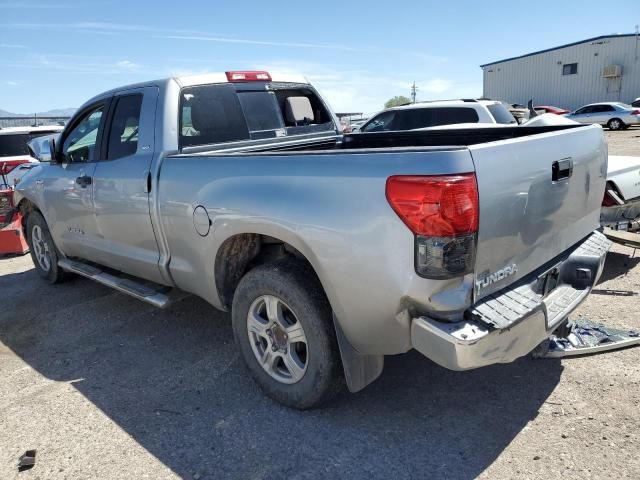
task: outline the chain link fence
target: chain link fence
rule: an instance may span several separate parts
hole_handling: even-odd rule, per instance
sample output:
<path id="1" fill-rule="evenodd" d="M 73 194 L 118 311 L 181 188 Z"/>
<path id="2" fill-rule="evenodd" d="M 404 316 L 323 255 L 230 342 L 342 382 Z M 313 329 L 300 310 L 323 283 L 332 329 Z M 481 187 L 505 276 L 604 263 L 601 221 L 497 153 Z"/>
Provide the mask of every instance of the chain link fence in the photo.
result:
<path id="1" fill-rule="evenodd" d="M 70 117 L 54 116 L 56 117 L 48 116 L 39 116 L 36 115 L 32 116 L 24 116 L 4 117 L 0 117 L 0 128 L 17 127 L 43 126 L 52 125 L 65 125 Z"/>

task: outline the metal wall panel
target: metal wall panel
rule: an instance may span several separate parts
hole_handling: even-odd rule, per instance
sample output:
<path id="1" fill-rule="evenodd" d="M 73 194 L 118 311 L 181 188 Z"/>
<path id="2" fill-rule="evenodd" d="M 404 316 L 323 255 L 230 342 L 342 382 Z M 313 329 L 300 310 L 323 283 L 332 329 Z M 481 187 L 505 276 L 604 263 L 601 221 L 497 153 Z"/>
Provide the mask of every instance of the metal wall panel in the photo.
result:
<path id="1" fill-rule="evenodd" d="M 635 35 L 622 37 L 609 37 L 484 66 L 483 71 L 483 93 L 485 97 L 515 103 L 525 104 L 532 97 L 536 105 L 552 105 L 571 109 L 575 109 L 585 104 L 602 101 L 620 101 L 629 103 L 640 96 L 640 48 Z M 603 78 L 602 73 L 603 68 L 609 65 L 622 65 L 622 76 L 618 78 Z M 563 64 L 578 63 L 578 73 L 571 75 L 562 75 Z"/>

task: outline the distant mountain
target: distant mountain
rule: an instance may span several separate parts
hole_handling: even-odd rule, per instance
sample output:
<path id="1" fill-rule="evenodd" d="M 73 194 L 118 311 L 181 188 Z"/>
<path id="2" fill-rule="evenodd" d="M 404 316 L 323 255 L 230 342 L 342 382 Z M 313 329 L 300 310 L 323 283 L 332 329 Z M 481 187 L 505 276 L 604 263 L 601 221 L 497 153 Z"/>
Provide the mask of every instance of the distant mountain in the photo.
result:
<path id="1" fill-rule="evenodd" d="M 37 112 L 36 115 L 40 117 L 68 117 L 72 116 L 75 112 L 77 108 L 65 108 L 61 109 L 55 109 L 43 112 Z M 34 113 L 24 114 L 19 114 L 13 113 L 0 109 L 0 117 L 33 117 Z"/>

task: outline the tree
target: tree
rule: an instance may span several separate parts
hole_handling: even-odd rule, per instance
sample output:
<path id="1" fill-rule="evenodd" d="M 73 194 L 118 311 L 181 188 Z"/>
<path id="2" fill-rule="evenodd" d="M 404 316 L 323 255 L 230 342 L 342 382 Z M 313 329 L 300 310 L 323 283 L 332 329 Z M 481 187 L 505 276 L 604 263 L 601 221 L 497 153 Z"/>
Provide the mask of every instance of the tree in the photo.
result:
<path id="1" fill-rule="evenodd" d="M 410 99 L 404 96 L 400 95 L 401 96 L 396 96 L 385 102 L 384 106 L 385 108 L 389 108 L 400 105 L 411 103 Z"/>

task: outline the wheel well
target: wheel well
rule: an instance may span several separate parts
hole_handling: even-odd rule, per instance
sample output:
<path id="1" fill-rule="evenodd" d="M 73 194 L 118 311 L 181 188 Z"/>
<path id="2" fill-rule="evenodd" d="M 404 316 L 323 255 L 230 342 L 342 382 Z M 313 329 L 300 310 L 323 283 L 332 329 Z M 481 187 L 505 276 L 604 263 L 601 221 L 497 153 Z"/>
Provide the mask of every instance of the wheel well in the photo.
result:
<path id="1" fill-rule="evenodd" d="M 18 205 L 17 208 L 20 213 L 22 217 L 21 221 L 22 229 L 26 237 L 26 229 L 28 216 L 34 211 L 40 212 L 36 205 L 27 199 L 22 199 Z"/>
<path id="2" fill-rule="evenodd" d="M 218 250 L 215 261 L 214 272 L 217 292 L 222 304 L 225 308 L 230 309 L 235 291 L 238 284 L 246 272 L 257 266 L 290 256 L 308 264 L 312 271 L 316 272 L 306 257 L 291 245 L 276 238 L 259 234 L 247 233 L 233 236 L 227 239 Z"/>

